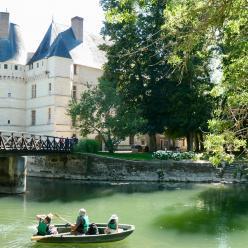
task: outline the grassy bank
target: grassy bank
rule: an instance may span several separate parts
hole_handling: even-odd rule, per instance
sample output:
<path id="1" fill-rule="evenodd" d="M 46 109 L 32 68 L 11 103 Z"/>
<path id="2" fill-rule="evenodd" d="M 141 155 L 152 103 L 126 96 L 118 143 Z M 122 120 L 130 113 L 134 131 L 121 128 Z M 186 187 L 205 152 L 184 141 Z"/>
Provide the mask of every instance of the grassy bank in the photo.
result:
<path id="1" fill-rule="evenodd" d="M 96 154 L 108 157 L 119 158 L 119 159 L 136 160 L 150 160 L 154 159 L 152 157 L 152 153 L 111 153 L 113 154 L 106 152 L 99 152 Z"/>

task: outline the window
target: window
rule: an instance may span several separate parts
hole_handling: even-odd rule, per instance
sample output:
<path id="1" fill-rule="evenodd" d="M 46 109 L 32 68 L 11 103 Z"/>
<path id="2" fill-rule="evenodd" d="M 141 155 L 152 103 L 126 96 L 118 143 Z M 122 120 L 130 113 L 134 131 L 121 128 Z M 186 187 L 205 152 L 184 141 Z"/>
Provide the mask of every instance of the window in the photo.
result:
<path id="1" fill-rule="evenodd" d="M 52 122 L 51 121 L 51 108 L 48 108 L 48 123 Z"/>
<path id="2" fill-rule="evenodd" d="M 9 99 L 11 97 L 11 93 L 9 91 L 8 95 Z"/>
<path id="3" fill-rule="evenodd" d="M 37 111 L 33 110 L 31 112 L 31 124 L 32 126 L 36 124 L 36 112 Z"/>
<path id="4" fill-rule="evenodd" d="M 75 101 L 77 98 L 77 88 L 74 84 L 72 91 L 72 97 Z"/>
<path id="5" fill-rule="evenodd" d="M 51 94 L 52 88 L 52 84 L 50 82 L 48 86 L 48 92 L 50 96 Z"/>
<path id="6" fill-rule="evenodd" d="M 4 69 L 8 69 L 8 65 L 6 64 L 4 64 Z"/>
<path id="7" fill-rule="evenodd" d="M 32 84 L 31 97 L 32 98 L 36 98 L 36 84 L 34 84 L 33 86 Z"/>
<path id="8" fill-rule="evenodd" d="M 39 63 L 38 64 L 37 62 L 36 67 L 39 68 Z"/>
<path id="9" fill-rule="evenodd" d="M 8 124 L 10 124 L 10 120 L 8 120 Z"/>
<path id="10" fill-rule="evenodd" d="M 18 70 L 18 65 L 15 65 L 14 68 L 16 70 Z"/>
<path id="11" fill-rule="evenodd" d="M 75 75 L 77 75 L 77 65 L 74 64 L 73 66 L 74 74 Z"/>
<path id="12" fill-rule="evenodd" d="M 29 70 L 33 69 L 33 64 L 30 64 L 29 66 Z"/>

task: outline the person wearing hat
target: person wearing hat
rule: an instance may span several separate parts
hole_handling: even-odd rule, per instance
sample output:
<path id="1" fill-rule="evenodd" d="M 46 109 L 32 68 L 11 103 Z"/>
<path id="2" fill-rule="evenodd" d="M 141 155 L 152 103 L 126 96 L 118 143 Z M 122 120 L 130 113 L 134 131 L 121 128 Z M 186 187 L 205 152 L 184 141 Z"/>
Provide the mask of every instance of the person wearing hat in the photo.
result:
<path id="1" fill-rule="evenodd" d="M 105 233 L 106 234 L 110 234 L 119 232 L 118 231 L 118 216 L 115 214 L 113 214 L 110 218 L 108 222 L 107 226 L 104 231 Z"/>
<path id="2" fill-rule="evenodd" d="M 86 234 L 88 230 L 89 226 L 89 217 L 88 217 L 85 209 L 84 208 L 80 208 L 82 209 L 79 209 L 79 214 L 77 218 L 76 223 L 75 225 L 71 225 L 71 233 L 74 234 Z"/>
<path id="3" fill-rule="evenodd" d="M 37 226 L 38 231 L 37 235 L 42 235 L 42 236 L 51 234 L 49 230 L 50 225 L 51 221 L 51 220 L 53 217 L 54 216 L 50 213 L 46 215 L 42 214 L 36 215 L 36 217 L 39 221 L 38 228 Z"/>

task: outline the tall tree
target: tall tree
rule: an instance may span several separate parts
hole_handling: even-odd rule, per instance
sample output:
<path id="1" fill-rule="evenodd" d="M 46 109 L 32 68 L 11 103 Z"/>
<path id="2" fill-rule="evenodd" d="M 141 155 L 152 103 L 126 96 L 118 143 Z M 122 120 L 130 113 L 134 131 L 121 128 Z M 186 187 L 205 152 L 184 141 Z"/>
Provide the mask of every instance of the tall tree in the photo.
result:
<path id="1" fill-rule="evenodd" d="M 161 36 L 161 27 L 164 23 L 163 12 L 166 4 L 166 0 L 158 1 L 139 1 L 129 0 L 125 1 L 103 0 L 101 2 L 104 10 L 106 11 L 106 22 L 103 30 L 103 34 L 110 37 L 112 44 L 105 47 L 108 58 L 108 62 L 105 66 L 105 76 L 114 76 L 117 83 L 116 88 L 120 93 L 130 109 L 139 109 L 143 118 L 147 121 L 145 126 L 140 127 L 140 131 L 144 133 L 148 133 L 150 137 L 150 150 L 156 150 L 155 134 L 163 132 L 164 128 L 164 112 L 166 103 L 165 92 L 167 80 L 165 74 L 168 69 L 163 60 L 164 52 L 161 48 L 163 44 Z"/>
<path id="2" fill-rule="evenodd" d="M 167 35 L 163 34 L 166 21 L 164 13 L 167 4 L 167 0 L 127 0 L 123 1 L 109 0 L 102 0 L 101 2 L 106 14 L 106 20 L 104 28 L 102 32 L 105 36 L 110 37 L 111 45 L 101 47 L 107 52 L 108 60 L 105 66 L 104 77 L 109 78 L 116 83 L 116 89 L 123 97 L 126 103 L 131 108 L 139 109 L 143 118 L 147 121 L 145 126 L 140 127 L 140 131 L 144 133 L 148 133 L 151 141 L 150 148 L 152 150 L 156 149 L 155 144 L 155 134 L 164 132 L 165 127 L 171 132 L 181 135 L 187 135 L 190 141 L 189 148 L 193 148 L 191 137 L 196 130 L 205 125 L 210 111 L 206 109 L 207 101 L 203 100 L 209 79 L 206 69 L 206 63 L 202 64 L 201 54 L 190 57 L 186 64 L 191 64 L 191 69 L 177 77 L 179 70 L 174 70 L 173 65 L 168 63 L 168 56 L 171 52 L 171 47 L 176 45 L 175 38 L 173 32 Z M 202 108 L 195 107 L 196 103 Z M 182 115 L 182 119 L 177 117 Z"/>
<path id="3" fill-rule="evenodd" d="M 206 51 L 214 48 L 222 58 L 222 67 L 223 77 L 221 83 L 217 85 L 212 91 L 213 95 L 217 97 L 219 104 L 215 111 L 215 115 L 213 119 L 209 121 L 209 127 L 211 132 L 207 137 L 205 145 L 209 152 L 214 155 L 212 159 L 213 164 L 218 164 L 224 160 L 231 162 L 234 157 L 232 153 L 241 149 L 247 152 L 248 125 L 247 121 L 248 113 L 248 97 L 247 69 L 248 65 L 247 60 L 248 45 L 247 40 L 248 9 L 246 0 L 227 0 L 223 1 L 213 0 L 209 1 L 205 0 L 171 0 L 165 14 L 168 21 L 165 26 L 169 32 L 173 32 L 177 38 L 177 46 L 172 48 L 170 62 L 183 73 L 187 68 L 187 62 L 190 55 L 197 47 L 200 41 L 205 44 L 198 52 Z"/>

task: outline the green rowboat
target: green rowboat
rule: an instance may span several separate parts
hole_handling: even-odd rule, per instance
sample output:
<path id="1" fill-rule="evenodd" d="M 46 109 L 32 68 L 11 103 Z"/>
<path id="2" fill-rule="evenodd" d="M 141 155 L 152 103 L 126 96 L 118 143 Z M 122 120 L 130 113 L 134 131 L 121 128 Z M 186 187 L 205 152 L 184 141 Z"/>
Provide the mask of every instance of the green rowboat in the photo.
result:
<path id="1" fill-rule="evenodd" d="M 33 235 L 31 239 L 33 241 L 48 243 L 99 243 L 110 242 L 119 241 L 124 239 L 132 233 L 135 229 L 134 225 L 124 224 L 119 224 L 118 226 L 120 230 L 118 233 L 108 234 L 104 234 L 104 230 L 107 225 L 107 224 L 98 223 L 97 226 L 99 231 L 99 235 L 72 235 L 70 232 L 70 225 L 55 225 L 58 231 L 58 234 L 41 236 L 37 235 Z"/>

